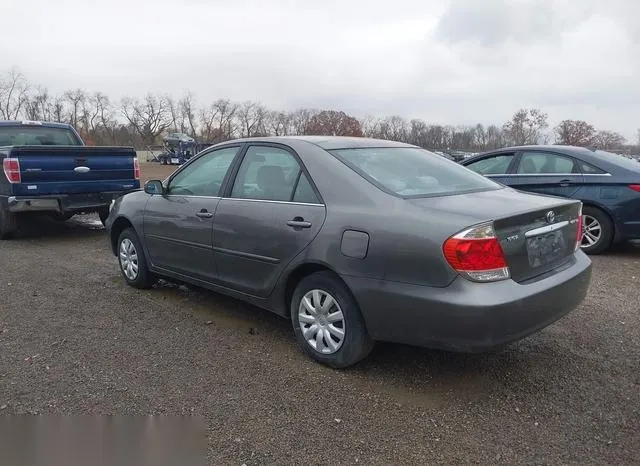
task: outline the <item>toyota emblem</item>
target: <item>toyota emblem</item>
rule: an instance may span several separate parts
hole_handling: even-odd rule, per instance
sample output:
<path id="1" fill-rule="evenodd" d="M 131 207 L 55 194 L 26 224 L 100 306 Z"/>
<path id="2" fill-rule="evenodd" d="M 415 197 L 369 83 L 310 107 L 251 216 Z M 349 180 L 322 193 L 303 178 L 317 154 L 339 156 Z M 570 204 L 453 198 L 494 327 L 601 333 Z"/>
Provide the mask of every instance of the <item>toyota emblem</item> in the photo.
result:
<path id="1" fill-rule="evenodd" d="M 552 211 L 548 211 L 546 215 L 546 221 L 549 223 L 553 223 L 555 220 L 555 213 Z"/>

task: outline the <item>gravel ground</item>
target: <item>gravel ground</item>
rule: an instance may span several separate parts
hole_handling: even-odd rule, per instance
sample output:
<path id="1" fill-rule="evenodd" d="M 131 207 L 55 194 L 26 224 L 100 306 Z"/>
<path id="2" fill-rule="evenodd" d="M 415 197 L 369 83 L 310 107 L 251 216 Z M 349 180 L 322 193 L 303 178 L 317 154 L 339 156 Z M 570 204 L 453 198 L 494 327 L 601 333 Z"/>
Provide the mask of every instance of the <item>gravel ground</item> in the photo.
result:
<path id="1" fill-rule="evenodd" d="M 0 242 L 0 413 L 127 414 L 190 414 L 203 416 L 207 424 L 209 462 L 219 465 L 285 464 L 638 464 L 640 457 L 640 248 L 632 247 L 595 259 L 594 279 L 587 299 L 581 307 L 542 332 L 494 354 L 462 355 L 380 343 L 366 361 L 347 371 L 334 371 L 309 361 L 297 348 L 288 322 L 268 313 L 212 293 L 166 285 L 143 292 L 124 286 L 105 234 L 96 218 L 75 218 L 65 224 L 35 223 L 17 240 Z"/>

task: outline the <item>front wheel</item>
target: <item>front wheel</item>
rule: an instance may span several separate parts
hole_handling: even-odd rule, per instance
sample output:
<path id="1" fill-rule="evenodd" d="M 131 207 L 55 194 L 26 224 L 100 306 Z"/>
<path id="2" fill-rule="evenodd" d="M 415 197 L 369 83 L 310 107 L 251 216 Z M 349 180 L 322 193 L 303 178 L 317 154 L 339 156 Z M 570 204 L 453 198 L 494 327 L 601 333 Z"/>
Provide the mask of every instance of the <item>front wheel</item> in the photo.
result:
<path id="1" fill-rule="evenodd" d="M 583 236 L 581 244 L 582 250 L 587 254 L 594 255 L 599 254 L 607 250 L 612 244 L 614 235 L 613 224 L 608 215 L 603 211 L 597 208 L 586 205 L 583 209 Z"/>
<path id="2" fill-rule="evenodd" d="M 339 279 L 329 272 L 318 272 L 304 278 L 295 289 L 291 302 L 291 317 L 295 335 L 299 345 L 306 354 L 321 363 L 334 368 L 343 368 L 353 365 L 366 357 L 371 351 L 374 344 L 367 331 L 365 323 L 357 304 L 348 289 Z"/>
<path id="3" fill-rule="evenodd" d="M 155 281 L 155 278 L 148 268 L 145 254 L 137 235 L 132 228 L 126 228 L 120 235 L 118 239 L 117 248 L 118 259 L 121 272 L 126 281 L 130 286 L 141 289 L 146 289 L 151 287 Z"/>

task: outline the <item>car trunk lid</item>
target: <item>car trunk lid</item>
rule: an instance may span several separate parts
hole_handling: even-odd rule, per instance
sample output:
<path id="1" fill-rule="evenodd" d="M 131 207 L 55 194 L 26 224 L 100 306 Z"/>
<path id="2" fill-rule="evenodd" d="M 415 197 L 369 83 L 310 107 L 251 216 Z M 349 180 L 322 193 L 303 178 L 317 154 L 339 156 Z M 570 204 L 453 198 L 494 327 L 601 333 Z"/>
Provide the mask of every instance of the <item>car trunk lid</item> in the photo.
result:
<path id="1" fill-rule="evenodd" d="M 548 196 L 527 194 L 508 188 L 475 193 L 406 200 L 411 204 L 424 208 L 437 219 L 440 211 L 444 220 L 459 231 L 472 226 L 493 221 L 494 230 L 502 248 L 513 280 L 517 282 L 524 282 L 554 270 L 568 261 L 575 251 L 578 232 L 581 203 L 575 200 Z M 458 231 L 451 231 L 452 236 Z"/>

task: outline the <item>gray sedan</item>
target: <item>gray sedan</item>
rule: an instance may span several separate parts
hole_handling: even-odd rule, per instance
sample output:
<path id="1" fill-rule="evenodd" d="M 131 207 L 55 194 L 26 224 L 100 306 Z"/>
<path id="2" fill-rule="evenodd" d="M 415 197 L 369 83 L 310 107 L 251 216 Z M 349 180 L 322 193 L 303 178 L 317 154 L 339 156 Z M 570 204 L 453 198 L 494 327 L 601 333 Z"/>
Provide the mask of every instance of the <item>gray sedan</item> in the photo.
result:
<path id="1" fill-rule="evenodd" d="M 290 319 L 299 345 L 309 356 L 332 367 L 347 367 L 366 357 L 377 339 L 456 351 L 481 351 L 517 340 L 547 326 L 580 304 L 588 290 L 592 263 L 580 249 L 582 218 L 580 201 L 523 193 L 496 183 L 438 155 L 408 144 L 361 138 L 307 136 L 240 139 L 212 146 L 192 159 L 164 181 L 148 181 L 144 189 L 116 199 L 107 222 L 113 253 L 117 256 L 124 279 L 131 286 L 148 289 L 158 277 L 199 286 L 235 297 Z"/>

